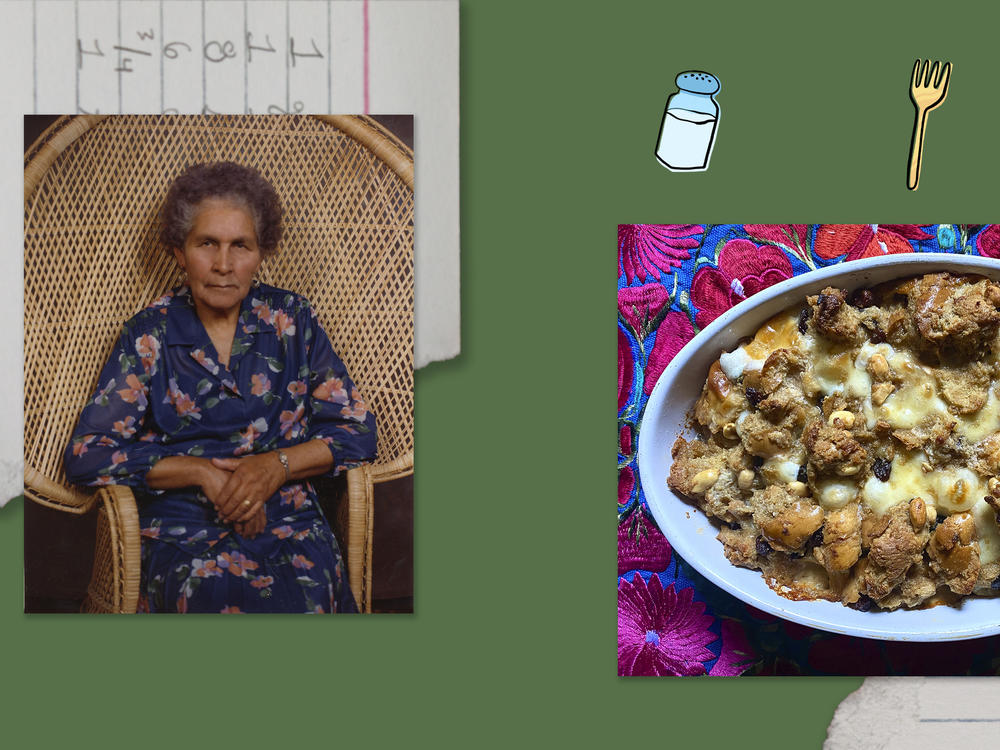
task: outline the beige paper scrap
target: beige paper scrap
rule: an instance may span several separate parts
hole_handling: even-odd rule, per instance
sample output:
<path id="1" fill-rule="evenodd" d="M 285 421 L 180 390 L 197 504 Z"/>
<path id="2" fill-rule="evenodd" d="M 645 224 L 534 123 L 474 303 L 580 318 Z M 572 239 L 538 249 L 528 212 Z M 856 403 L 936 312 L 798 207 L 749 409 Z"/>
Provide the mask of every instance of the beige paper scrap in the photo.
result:
<path id="1" fill-rule="evenodd" d="M 981 748 L 995 745 L 1000 732 L 1000 679 L 990 677 L 871 677 L 838 706 L 829 728 L 823 750 L 918 750 L 947 747 Z"/>

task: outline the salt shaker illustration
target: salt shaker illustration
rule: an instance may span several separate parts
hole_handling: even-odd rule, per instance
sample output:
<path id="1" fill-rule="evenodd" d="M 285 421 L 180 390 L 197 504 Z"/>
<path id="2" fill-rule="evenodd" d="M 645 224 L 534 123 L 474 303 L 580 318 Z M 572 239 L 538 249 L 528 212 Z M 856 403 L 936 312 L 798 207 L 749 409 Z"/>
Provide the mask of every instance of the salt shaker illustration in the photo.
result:
<path id="1" fill-rule="evenodd" d="M 655 155 L 658 161 L 672 171 L 702 171 L 708 168 L 719 118 L 719 107 L 713 96 L 721 87 L 720 81 L 710 73 L 699 71 L 685 71 L 676 76 L 676 84 L 679 90 L 668 98 L 656 146 Z"/>

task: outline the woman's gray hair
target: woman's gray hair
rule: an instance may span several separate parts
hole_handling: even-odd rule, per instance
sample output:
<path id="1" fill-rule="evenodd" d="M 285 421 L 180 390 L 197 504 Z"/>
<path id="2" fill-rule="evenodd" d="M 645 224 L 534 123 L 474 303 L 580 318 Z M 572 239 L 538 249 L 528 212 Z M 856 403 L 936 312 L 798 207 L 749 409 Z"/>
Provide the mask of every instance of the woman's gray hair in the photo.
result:
<path id="1" fill-rule="evenodd" d="M 194 222 L 200 203 L 206 199 L 215 198 L 229 200 L 245 208 L 253 219 L 259 248 L 264 255 L 275 252 L 282 236 L 282 210 L 279 198 L 271 184 L 253 168 L 231 162 L 217 162 L 191 165 L 174 180 L 168 192 L 161 211 L 161 239 L 166 249 L 182 248 Z"/>

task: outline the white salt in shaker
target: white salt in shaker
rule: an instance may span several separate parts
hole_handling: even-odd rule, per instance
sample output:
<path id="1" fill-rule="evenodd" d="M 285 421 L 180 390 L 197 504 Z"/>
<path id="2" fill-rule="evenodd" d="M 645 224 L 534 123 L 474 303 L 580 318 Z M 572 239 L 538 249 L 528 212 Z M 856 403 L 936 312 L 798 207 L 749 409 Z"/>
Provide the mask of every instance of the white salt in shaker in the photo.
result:
<path id="1" fill-rule="evenodd" d="M 702 71 L 687 71 L 679 74 L 675 80 L 679 90 L 668 98 L 658 138 L 655 154 L 658 161 L 672 171 L 697 171 L 707 169 L 713 145 L 719 117 L 719 107 L 713 96 L 721 87 L 720 81 L 714 76 Z"/>

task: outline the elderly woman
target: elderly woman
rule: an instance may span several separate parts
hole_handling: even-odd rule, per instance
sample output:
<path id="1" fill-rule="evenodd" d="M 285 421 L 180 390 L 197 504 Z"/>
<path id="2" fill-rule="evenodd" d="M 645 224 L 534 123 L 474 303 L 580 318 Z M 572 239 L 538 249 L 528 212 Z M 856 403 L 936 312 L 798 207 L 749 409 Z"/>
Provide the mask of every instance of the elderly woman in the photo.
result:
<path id="1" fill-rule="evenodd" d="M 164 244 L 186 276 L 186 282 L 129 319 L 98 381 L 97 391 L 84 408 L 64 459 L 69 481 L 86 485 L 127 484 L 135 490 L 142 529 L 142 570 L 139 609 L 152 612 L 356 612 L 337 544 L 307 477 L 341 472 L 375 457 L 374 421 L 306 300 L 296 294 L 259 283 L 253 278 L 263 258 L 276 251 L 282 231 L 280 202 L 271 185 L 253 169 L 230 163 L 194 165 L 178 177 L 170 189 L 162 211 Z"/>

